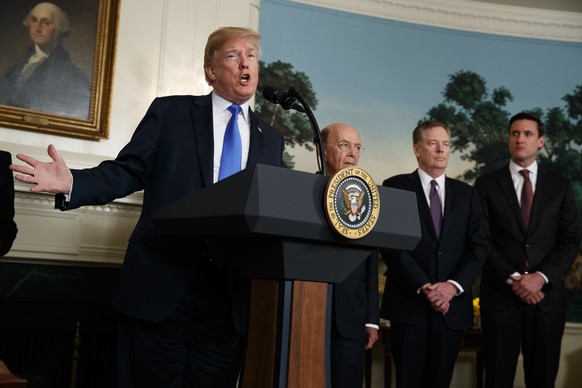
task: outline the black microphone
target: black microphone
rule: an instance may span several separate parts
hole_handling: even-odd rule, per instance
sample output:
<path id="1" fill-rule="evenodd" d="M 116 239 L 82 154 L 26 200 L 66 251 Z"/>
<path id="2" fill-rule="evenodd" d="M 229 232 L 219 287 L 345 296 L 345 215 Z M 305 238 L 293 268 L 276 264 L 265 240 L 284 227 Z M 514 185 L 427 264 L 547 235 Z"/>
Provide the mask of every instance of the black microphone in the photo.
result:
<path id="1" fill-rule="evenodd" d="M 305 113 L 304 107 L 298 102 L 297 98 L 290 94 L 290 92 L 284 92 L 279 90 L 274 87 L 270 86 L 266 86 L 263 90 L 263 97 L 270 102 L 276 104 L 280 105 L 283 109 L 287 110 L 292 109 L 300 112 Z"/>
<path id="2" fill-rule="evenodd" d="M 313 140 L 318 151 L 318 162 L 319 170 L 322 175 L 326 175 L 325 156 L 325 151 L 322 145 L 322 141 L 320 131 L 317 122 L 309 105 L 301 95 L 291 86 L 287 92 L 283 92 L 271 86 L 266 86 L 263 90 L 263 97 L 271 103 L 278 104 L 285 110 L 292 109 L 305 113 L 308 117 L 314 133 L 314 138 Z"/>

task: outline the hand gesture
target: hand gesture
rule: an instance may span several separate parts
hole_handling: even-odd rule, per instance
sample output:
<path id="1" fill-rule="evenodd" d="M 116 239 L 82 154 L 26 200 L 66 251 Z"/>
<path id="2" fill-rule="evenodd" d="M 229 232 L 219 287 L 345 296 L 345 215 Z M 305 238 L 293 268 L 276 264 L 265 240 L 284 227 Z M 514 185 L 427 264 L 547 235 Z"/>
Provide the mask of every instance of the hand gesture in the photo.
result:
<path id="1" fill-rule="evenodd" d="M 38 193 L 43 192 L 68 194 L 71 188 L 72 180 L 72 175 L 70 170 L 65 162 L 58 153 L 52 143 L 47 150 L 48 154 L 53 162 L 42 162 L 24 154 L 17 154 L 16 158 L 28 164 L 30 166 L 11 164 L 10 170 L 20 173 L 15 175 L 16 180 L 35 185 L 30 188 L 30 192 Z"/>

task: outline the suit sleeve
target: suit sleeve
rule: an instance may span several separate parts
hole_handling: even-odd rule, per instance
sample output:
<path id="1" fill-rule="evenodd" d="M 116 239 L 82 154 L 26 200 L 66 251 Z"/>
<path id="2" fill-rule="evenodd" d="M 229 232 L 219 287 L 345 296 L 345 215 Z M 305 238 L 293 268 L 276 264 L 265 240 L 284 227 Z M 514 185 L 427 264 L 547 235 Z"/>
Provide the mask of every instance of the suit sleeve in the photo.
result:
<path id="1" fill-rule="evenodd" d="M 14 218 L 15 214 L 14 203 L 14 184 L 12 172 L 8 167 L 11 163 L 11 155 L 7 152 L 0 152 L 0 256 L 3 256 L 8 253 L 12 246 L 17 234 L 17 227 Z"/>

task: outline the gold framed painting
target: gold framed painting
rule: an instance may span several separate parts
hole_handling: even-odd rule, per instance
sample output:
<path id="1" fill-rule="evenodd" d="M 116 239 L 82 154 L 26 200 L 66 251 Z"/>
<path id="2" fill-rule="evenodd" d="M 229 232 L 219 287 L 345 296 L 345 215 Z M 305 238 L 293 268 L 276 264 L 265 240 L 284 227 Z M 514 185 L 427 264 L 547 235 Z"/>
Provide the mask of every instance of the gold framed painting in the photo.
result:
<path id="1" fill-rule="evenodd" d="M 2 55 L 0 62 L 0 126 L 79 138 L 97 140 L 108 137 L 108 131 L 119 8 L 119 0 L 56 0 L 52 3 L 26 0 L 3 0 L 0 4 L 0 51 Z"/>

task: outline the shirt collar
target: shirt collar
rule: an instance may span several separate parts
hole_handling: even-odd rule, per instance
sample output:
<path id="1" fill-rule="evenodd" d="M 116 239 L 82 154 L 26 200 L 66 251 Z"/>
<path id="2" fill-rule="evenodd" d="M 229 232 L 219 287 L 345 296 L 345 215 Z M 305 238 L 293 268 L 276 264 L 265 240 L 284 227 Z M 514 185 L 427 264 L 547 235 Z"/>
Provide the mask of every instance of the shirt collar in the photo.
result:
<path id="1" fill-rule="evenodd" d="M 229 106 L 234 103 L 230 101 L 225 99 L 217 94 L 213 91 L 211 94 L 213 109 L 215 112 L 220 113 L 224 112 Z M 245 122 L 250 123 L 249 110 L 249 101 L 240 104 Z"/>
<path id="2" fill-rule="evenodd" d="M 525 168 L 518 165 L 514 162 L 510 160 L 509 167 L 511 175 L 520 173 L 518 172 Z M 534 160 L 534 162 L 527 167 L 526 168 L 530 173 L 537 176 L 538 170 L 538 164 L 536 160 Z"/>
<path id="3" fill-rule="evenodd" d="M 430 183 L 433 179 L 436 180 L 439 187 L 444 188 L 445 180 L 445 174 L 442 175 L 436 178 L 432 178 L 430 175 L 420 168 L 418 168 L 418 173 L 423 187 L 426 187 L 430 185 Z"/>

